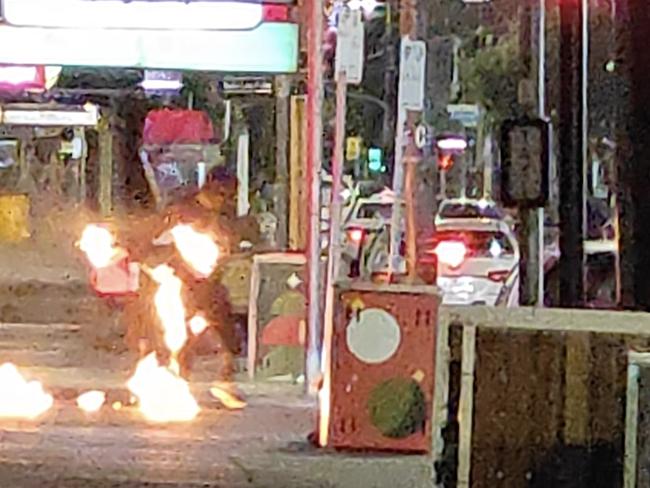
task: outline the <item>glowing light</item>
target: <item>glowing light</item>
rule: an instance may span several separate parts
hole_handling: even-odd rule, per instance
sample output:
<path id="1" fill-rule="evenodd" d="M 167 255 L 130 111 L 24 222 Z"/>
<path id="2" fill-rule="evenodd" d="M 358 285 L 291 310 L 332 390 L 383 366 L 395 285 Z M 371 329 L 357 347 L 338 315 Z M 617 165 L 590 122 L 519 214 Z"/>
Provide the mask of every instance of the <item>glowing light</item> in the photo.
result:
<path id="1" fill-rule="evenodd" d="M 3 16 L 8 23 L 16 26 L 74 28 L 135 29 L 202 30 L 237 30 L 255 28 L 263 20 L 263 8 L 261 3 L 228 1 L 212 2 L 192 2 L 166 1 L 149 2 L 141 1 L 124 2 L 120 0 L 106 0 L 98 2 L 83 0 L 3 0 Z"/>
<path id="2" fill-rule="evenodd" d="M 101 67 L 124 67 L 165 70 L 199 70 L 229 72 L 284 73 L 295 73 L 298 68 L 298 25 L 291 23 L 265 23 L 249 30 L 134 30 L 124 29 L 15 27 L 7 25 L 0 25 L 0 59 L 7 64 L 51 65 Z M 57 9 L 49 4 L 41 12 L 47 15 Z M 103 2 L 86 2 L 87 4 Z"/>
<path id="3" fill-rule="evenodd" d="M 466 150 L 468 144 L 466 140 L 459 138 L 448 138 L 444 139 L 441 139 L 436 142 L 438 149 L 448 151 L 462 151 Z"/>
<path id="4" fill-rule="evenodd" d="M 242 409 L 246 407 L 246 402 L 235 395 L 226 388 L 221 387 L 217 386 L 212 386 L 210 390 L 211 395 L 222 403 L 227 409 L 232 410 L 238 410 Z"/>
<path id="5" fill-rule="evenodd" d="M 77 399 L 77 406 L 82 410 L 88 413 L 93 413 L 97 412 L 101 409 L 104 404 L 106 400 L 106 394 L 101 391 L 89 391 L 80 395 Z"/>
<path id="6" fill-rule="evenodd" d="M 441 263 L 451 266 L 453 268 L 460 266 L 463 262 L 466 256 L 467 250 L 464 243 L 456 241 L 444 241 L 439 243 L 434 251 Z"/>
<path id="7" fill-rule="evenodd" d="M 213 239 L 207 234 L 198 232 L 190 226 L 181 224 L 174 227 L 171 231 L 176 246 L 184 261 L 194 269 L 198 274 L 204 277 L 209 276 L 214 270 L 220 255 L 219 248 Z"/>
<path id="8" fill-rule="evenodd" d="M 500 257 L 503 252 L 503 249 L 499 242 L 495 240 L 493 240 L 490 245 L 489 251 L 492 256 L 492 257 L 496 258 Z"/>
<path id="9" fill-rule="evenodd" d="M 103 268 L 110 265 L 118 254 L 118 248 L 115 247 L 115 239 L 113 235 L 107 228 L 93 224 L 88 224 L 85 228 L 79 241 L 78 246 L 81 251 L 85 253 L 88 260 L 93 267 L 98 268 Z"/>
<path id="10" fill-rule="evenodd" d="M 209 325 L 206 319 L 203 316 L 197 315 L 190 320 L 189 324 L 191 332 L 196 336 L 200 335 L 202 333 L 207 329 Z"/>
<path id="11" fill-rule="evenodd" d="M 27 382 L 22 376 L 14 365 L 10 363 L 5 363 L 0 368 L 0 390 L 2 393 L 0 396 L 0 418 L 13 419 L 25 419 L 32 420 L 38 418 L 50 409 L 53 405 L 53 397 L 49 394 L 45 393 L 41 384 L 36 381 Z"/>
<path id="12" fill-rule="evenodd" d="M 159 285 L 154 297 L 154 302 L 158 316 L 164 332 L 164 343 L 173 355 L 177 354 L 182 348 L 187 340 L 186 317 L 186 313 L 182 298 L 182 281 L 174 274 L 174 270 L 170 267 L 166 265 L 160 265 L 151 271 L 151 276 Z"/>
<path id="13" fill-rule="evenodd" d="M 355 230 L 350 230 L 348 233 L 350 240 L 356 243 L 358 243 L 362 241 L 364 236 L 364 234 L 363 230 L 359 229 L 353 229 Z"/>
<path id="14" fill-rule="evenodd" d="M 37 66 L 2 66 L 0 69 L 0 80 L 4 83 L 15 85 L 19 85 L 27 83 L 32 83 L 36 81 L 39 75 Z"/>
<path id="15" fill-rule="evenodd" d="M 188 383 L 180 377 L 172 369 L 159 365 L 154 352 L 139 362 L 132 378 L 128 381 L 127 386 L 132 393 L 138 398 L 139 409 L 148 421 L 160 423 L 185 422 L 193 420 L 200 413 L 200 408 L 190 391 Z"/>
<path id="16" fill-rule="evenodd" d="M 361 9 L 367 13 L 371 13 L 379 7 L 385 4 L 376 0 L 348 0 L 347 6 L 352 10 L 357 10 Z"/>

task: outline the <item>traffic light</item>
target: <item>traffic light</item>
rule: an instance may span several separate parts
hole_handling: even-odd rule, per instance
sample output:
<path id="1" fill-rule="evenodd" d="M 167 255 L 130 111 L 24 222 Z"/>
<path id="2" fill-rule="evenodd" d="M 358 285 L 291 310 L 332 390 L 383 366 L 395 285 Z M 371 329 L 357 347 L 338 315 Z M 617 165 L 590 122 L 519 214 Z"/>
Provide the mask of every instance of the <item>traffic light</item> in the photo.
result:
<path id="1" fill-rule="evenodd" d="M 448 171 L 453 166 L 454 162 L 453 155 L 451 154 L 447 154 L 439 153 L 438 158 L 438 165 L 439 169 L 446 171 Z"/>
<path id="2" fill-rule="evenodd" d="M 371 172 L 381 172 L 384 167 L 383 163 L 383 159 L 382 150 L 379 148 L 368 148 L 368 167 Z"/>

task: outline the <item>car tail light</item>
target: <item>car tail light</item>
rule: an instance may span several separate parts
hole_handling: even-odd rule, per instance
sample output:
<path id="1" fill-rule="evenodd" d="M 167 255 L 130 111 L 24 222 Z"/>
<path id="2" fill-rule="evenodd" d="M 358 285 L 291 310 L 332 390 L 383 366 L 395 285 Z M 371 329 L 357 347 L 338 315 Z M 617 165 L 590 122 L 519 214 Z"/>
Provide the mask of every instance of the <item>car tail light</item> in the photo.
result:
<path id="1" fill-rule="evenodd" d="M 509 276 L 510 275 L 510 271 L 506 270 L 499 270 L 497 271 L 492 271 L 488 273 L 488 278 L 493 281 L 498 282 L 505 282 Z"/>
<path id="2" fill-rule="evenodd" d="M 357 244 L 361 243 L 364 237 L 365 232 L 361 229 L 352 229 L 347 231 L 347 233 L 349 240 Z"/>
<path id="3" fill-rule="evenodd" d="M 290 11 L 288 5 L 276 4 L 263 4 L 263 20 L 266 22 L 290 22 Z"/>
<path id="4" fill-rule="evenodd" d="M 443 241 L 438 244 L 434 250 L 439 262 L 445 264 L 454 268 L 460 266 L 463 262 L 467 254 L 467 249 L 464 243 L 457 241 Z"/>

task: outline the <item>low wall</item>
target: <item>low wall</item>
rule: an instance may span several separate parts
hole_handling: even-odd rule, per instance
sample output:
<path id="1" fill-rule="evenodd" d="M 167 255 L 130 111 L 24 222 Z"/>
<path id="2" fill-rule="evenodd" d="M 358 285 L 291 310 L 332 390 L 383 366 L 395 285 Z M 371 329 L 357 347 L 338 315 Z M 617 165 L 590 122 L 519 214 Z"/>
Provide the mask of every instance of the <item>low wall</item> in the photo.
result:
<path id="1" fill-rule="evenodd" d="M 650 314 L 593 311 L 473 308 L 443 308 L 438 334 L 435 450 L 437 485 L 448 487 L 593 487 L 614 488 L 623 486 L 623 472 L 628 351 L 633 350 L 650 350 Z"/>

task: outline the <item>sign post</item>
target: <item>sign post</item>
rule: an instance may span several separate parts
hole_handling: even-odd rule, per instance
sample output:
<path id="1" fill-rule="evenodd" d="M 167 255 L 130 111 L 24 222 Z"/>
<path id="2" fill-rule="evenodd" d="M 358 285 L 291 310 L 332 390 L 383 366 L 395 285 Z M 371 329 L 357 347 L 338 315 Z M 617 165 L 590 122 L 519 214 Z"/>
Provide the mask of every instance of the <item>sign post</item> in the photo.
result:
<path id="1" fill-rule="evenodd" d="M 404 165 L 407 164 L 405 157 L 405 151 L 412 166 L 418 152 L 415 146 L 414 135 L 416 119 L 416 112 L 420 112 L 424 109 L 426 66 L 426 43 L 422 41 L 413 41 L 406 35 L 401 42 L 401 53 L 398 95 L 398 107 L 393 180 L 393 189 L 395 196 L 393 207 L 391 224 L 390 261 L 390 274 L 393 275 L 397 271 L 400 258 L 400 246 L 402 234 L 402 204 L 404 193 L 405 180 Z M 407 238 L 407 258 L 414 266 L 415 237 L 409 230 Z M 413 224 L 414 214 L 413 195 L 410 190 L 406 196 L 407 220 Z M 406 175 L 408 189 L 413 190 L 414 186 L 408 182 L 409 178 L 414 175 L 415 168 L 411 168 L 410 175 Z M 408 142 L 405 137 L 407 123 L 411 132 Z M 414 273 L 413 265 L 408 273 Z M 408 228 L 415 228 L 410 223 Z"/>
<path id="2" fill-rule="evenodd" d="M 326 285 L 323 344 L 321 363 L 323 372 L 323 392 L 330 392 L 331 346 L 333 334 L 334 306 L 335 293 L 334 286 L 339 274 L 339 263 L 341 254 L 342 200 L 343 185 L 342 181 L 345 152 L 347 83 L 356 84 L 361 83 L 363 75 L 364 47 L 364 27 L 360 10 L 351 10 L 345 7 L 339 17 L 335 66 L 336 88 L 336 111 L 334 152 L 332 160 L 332 185 L 329 246 Z M 320 418 L 321 424 L 320 432 L 324 432 L 329 416 L 329 393 L 321 394 Z M 324 446 L 327 441 L 326 437 L 318 441 Z"/>

